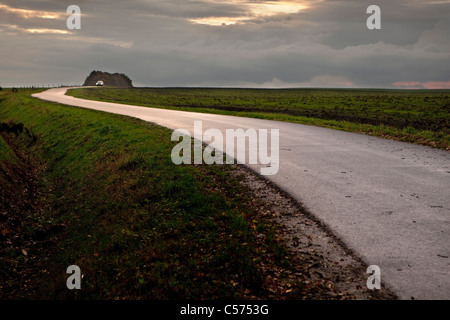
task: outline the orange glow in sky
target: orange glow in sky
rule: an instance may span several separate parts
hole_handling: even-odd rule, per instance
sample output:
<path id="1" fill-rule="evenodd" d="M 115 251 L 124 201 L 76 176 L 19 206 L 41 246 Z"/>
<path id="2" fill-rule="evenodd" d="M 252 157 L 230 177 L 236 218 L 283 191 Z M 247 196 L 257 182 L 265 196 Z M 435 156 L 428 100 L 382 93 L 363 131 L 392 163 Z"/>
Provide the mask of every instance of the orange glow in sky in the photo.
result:
<path id="1" fill-rule="evenodd" d="M 199 24 L 205 24 L 214 26 L 229 25 L 240 23 L 244 23 L 247 21 L 260 17 L 267 17 L 282 14 L 294 14 L 308 7 L 300 1 L 276 1 L 254 2 L 239 0 L 231 0 L 227 3 L 239 5 L 247 9 L 245 15 L 237 17 L 212 17 L 189 19 L 189 21 Z"/>
<path id="2" fill-rule="evenodd" d="M 11 13 L 16 14 L 26 19 L 33 18 L 54 19 L 59 19 L 65 16 L 65 13 L 61 13 L 44 11 L 29 10 L 10 7 L 10 6 L 2 4 L 0 4 L 0 10 L 3 10 L 7 12 L 7 13 Z"/>
<path id="3" fill-rule="evenodd" d="M 412 81 L 403 81 L 401 82 L 397 82 L 393 83 L 393 85 L 400 88 L 413 89 L 450 89 L 450 81 L 430 81 L 426 82 Z"/>

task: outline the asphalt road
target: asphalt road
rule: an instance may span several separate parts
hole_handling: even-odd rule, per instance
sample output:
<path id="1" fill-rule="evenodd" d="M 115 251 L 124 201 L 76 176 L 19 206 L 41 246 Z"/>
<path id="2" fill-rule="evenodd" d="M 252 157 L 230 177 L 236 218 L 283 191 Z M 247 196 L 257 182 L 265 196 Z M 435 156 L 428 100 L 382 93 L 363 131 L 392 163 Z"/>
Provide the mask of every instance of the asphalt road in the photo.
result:
<path id="1" fill-rule="evenodd" d="M 203 129 L 216 128 L 225 133 L 225 129 L 247 128 L 264 129 L 279 129 L 280 153 L 279 170 L 277 174 L 266 177 L 299 201 L 317 218 L 327 225 L 340 239 L 369 265 L 378 265 L 381 270 L 381 282 L 389 286 L 401 299 L 450 299 L 450 153 L 428 147 L 420 146 L 363 135 L 298 124 L 247 118 L 158 109 L 84 100 L 64 95 L 68 88 L 57 88 L 33 95 L 41 99 L 140 118 L 173 129 L 185 128 L 192 132 L 194 120 L 203 120 Z"/>

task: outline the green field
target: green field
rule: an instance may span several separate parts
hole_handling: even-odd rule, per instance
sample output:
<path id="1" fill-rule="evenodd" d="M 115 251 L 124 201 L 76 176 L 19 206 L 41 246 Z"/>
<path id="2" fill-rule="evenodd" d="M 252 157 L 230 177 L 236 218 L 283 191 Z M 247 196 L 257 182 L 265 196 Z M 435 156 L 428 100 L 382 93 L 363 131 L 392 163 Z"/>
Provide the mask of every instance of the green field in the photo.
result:
<path id="1" fill-rule="evenodd" d="M 304 283 L 309 271 L 307 263 L 293 263 L 290 254 L 280 242 L 273 226 L 255 214 L 255 204 L 249 191 L 239 183 L 241 178 L 232 174 L 234 166 L 174 165 L 171 160 L 171 150 L 176 143 L 170 140 L 171 130 L 127 117 L 40 101 L 29 96 L 32 91 L 11 92 L 4 89 L 0 97 L 0 123 L 23 124 L 31 134 L 15 134 L 3 132 L 0 137 L 0 239 L 0 299 L 247 299 L 324 298 L 329 290 L 320 283 Z M 67 266 L 77 264 L 83 273 L 82 290 L 69 291 L 66 286 Z"/>
<path id="2" fill-rule="evenodd" d="M 243 116 L 302 123 L 342 130 L 363 133 L 450 150 L 450 90 L 377 90 L 361 89 L 357 90 L 339 89 L 212 89 L 206 88 L 138 88 L 124 89 L 123 88 L 88 88 L 69 90 L 68 94 L 77 97 L 89 99 L 153 107 Z"/>

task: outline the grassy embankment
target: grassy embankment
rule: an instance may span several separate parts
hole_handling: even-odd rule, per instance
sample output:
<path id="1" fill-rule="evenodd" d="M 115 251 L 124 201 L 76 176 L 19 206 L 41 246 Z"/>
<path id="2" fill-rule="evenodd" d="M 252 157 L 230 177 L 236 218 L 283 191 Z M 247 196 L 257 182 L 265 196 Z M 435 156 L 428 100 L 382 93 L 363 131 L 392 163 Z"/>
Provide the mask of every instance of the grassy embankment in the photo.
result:
<path id="1" fill-rule="evenodd" d="M 137 88 L 127 89 L 105 88 L 85 88 L 69 91 L 70 95 L 81 98 L 163 108 L 242 116 L 301 123 L 354 132 L 364 133 L 387 138 L 450 150 L 450 90 L 387 90 L 283 89 L 276 90 L 266 89 L 216 89 L 194 88 Z"/>
<path id="2" fill-rule="evenodd" d="M 0 221 L 2 244 L 0 248 L 0 298 L 5 299 L 28 298 L 51 299 L 79 298 L 84 299 L 180 299 L 320 297 L 322 286 L 313 283 L 306 285 L 302 282 L 308 271 L 300 264 L 293 265 L 287 252 L 276 237 L 272 226 L 254 215 L 250 196 L 231 173 L 233 166 L 175 166 L 169 157 L 176 142 L 170 141 L 171 131 L 136 119 L 40 101 L 29 96 L 32 91 L 13 93 L 4 89 L 0 94 L 0 123 L 23 124 L 32 134 L 15 134 L 3 132 L 0 141 L 0 180 L 1 186 Z M 82 290 L 69 291 L 66 286 L 66 267 L 74 264 L 80 267 L 83 275 Z M 299 271 L 303 276 L 291 277 Z"/>

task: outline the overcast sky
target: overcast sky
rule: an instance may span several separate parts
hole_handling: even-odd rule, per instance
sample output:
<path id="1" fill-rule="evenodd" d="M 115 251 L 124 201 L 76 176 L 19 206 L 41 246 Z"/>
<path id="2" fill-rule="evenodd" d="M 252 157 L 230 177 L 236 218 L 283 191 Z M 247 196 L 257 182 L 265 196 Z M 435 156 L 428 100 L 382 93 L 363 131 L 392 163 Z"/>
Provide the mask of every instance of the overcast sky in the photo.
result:
<path id="1" fill-rule="evenodd" d="M 233 0 L 36 0 L 0 0 L 0 86 L 82 84 L 92 70 L 124 73 L 132 79 L 135 86 L 217 86 L 240 87 L 357 87 L 400 88 L 450 88 L 450 0 L 301 0 L 297 1 Z M 369 30 L 365 23 L 370 15 L 365 11 L 371 3 L 381 7 L 381 30 Z M 78 5 L 81 10 L 81 30 L 67 30 L 66 21 L 69 16 L 66 12 L 68 5 Z"/>

